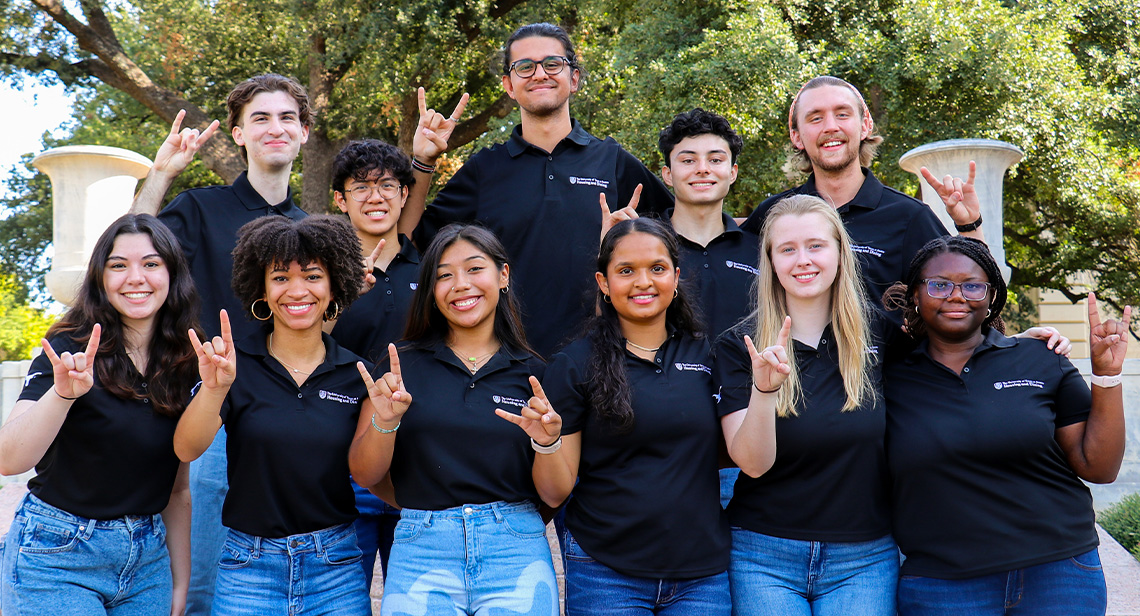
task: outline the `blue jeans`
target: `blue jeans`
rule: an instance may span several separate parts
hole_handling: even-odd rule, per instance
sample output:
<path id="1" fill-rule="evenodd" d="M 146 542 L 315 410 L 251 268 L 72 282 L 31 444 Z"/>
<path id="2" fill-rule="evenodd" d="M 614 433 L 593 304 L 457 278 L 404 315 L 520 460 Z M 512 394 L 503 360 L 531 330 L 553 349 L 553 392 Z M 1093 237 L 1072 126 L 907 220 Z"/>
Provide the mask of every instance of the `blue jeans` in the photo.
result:
<path id="1" fill-rule="evenodd" d="M 899 616 L 1015 616 L 1019 615 L 1046 616 L 1104 616 L 1107 608 L 1107 591 L 1098 551 L 1094 549 L 1075 557 L 1011 571 L 959 580 L 947 580 L 915 576 L 902 576 L 898 590 Z"/>
<path id="2" fill-rule="evenodd" d="M 319 531 L 276 539 L 262 538 L 230 529 L 219 561 L 213 613 L 217 616 L 258 614 L 293 615 L 326 614 L 371 616 L 371 604 L 360 563 L 362 556 L 351 524 L 344 524 Z"/>
<path id="3" fill-rule="evenodd" d="M 221 520 L 222 506 L 228 489 L 225 427 L 221 427 L 213 442 L 202 456 L 190 464 L 189 478 L 192 504 L 191 521 L 191 574 L 188 590 L 186 616 L 209 616 L 213 601 L 218 562 L 227 531 Z"/>
<path id="4" fill-rule="evenodd" d="M 377 554 L 379 554 L 382 569 L 386 572 L 393 539 L 394 529 L 400 518 L 400 510 L 384 502 L 363 488 L 352 482 L 359 516 L 354 523 L 358 544 L 363 554 L 361 563 L 365 573 L 367 586 L 371 588 Z"/>
<path id="5" fill-rule="evenodd" d="M 724 468 L 719 470 L 720 484 L 720 499 L 722 509 L 726 509 L 734 493 L 734 487 L 740 473 L 740 468 Z"/>
<path id="6" fill-rule="evenodd" d="M 899 551 L 891 536 L 865 542 L 818 542 L 779 538 L 735 527 L 732 532 L 733 545 L 730 572 L 734 616 L 895 616 L 895 597 L 899 567 Z"/>
<path id="7" fill-rule="evenodd" d="M 526 614 L 536 616 L 559 616 L 558 588 L 544 525 L 534 505 L 528 502 L 512 503 L 496 502 L 487 504 L 469 505 L 438 511 L 404 509 L 396 529 L 381 608 L 382 616 L 462 614 L 482 615 L 501 614 Z"/>
<path id="8" fill-rule="evenodd" d="M 0 610 L 7 616 L 89 616 L 96 613 L 123 616 L 169 614 L 172 597 L 172 583 L 170 561 L 165 541 L 166 529 L 159 515 L 132 516 L 111 520 L 83 519 L 43 502 L 30 493 L 24 499 L 4 540 L 0 572 Z"/>
<path id="9" fill-rule="evenodd" d="M 591 616 L 599 614 L 627 616 L 634 616 L 655 614 L 669 616 L 730 616 L 731 610 L 728 572 L 703 577 L 688 579 L 665 579 L 634 577 L 616 571 L 590 557 L 568 531 L 565 538 L 567 567 L 565 577 L 567 616 Z"/>

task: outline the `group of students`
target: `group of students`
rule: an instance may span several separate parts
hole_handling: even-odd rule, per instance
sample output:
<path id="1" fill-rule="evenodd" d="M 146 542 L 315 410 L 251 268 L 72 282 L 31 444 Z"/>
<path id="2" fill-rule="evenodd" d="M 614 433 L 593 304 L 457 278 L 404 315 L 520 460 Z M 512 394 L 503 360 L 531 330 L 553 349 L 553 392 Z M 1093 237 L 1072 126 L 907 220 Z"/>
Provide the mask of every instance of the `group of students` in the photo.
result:
<path id="1" fill-rule="evenodd" d="M 559 614 L 559 594 L 543 515 L 561 507 L 566 614 L 1103 614 L 1107 602 L 1087 481 L 1113 481 L 1124 452 L 1123 404 L 1119 383 L 1130 319 L 1101 321 L 1090 295 L 1092 391 L 1064 355 L 1068 343 L 1045 329 L 1004 336 L 1005 281 L 983 241 L 947 234 L 928 207 L 881 185 L 866 169 L 878 139 L 859 90 L 835 77 L 814 78 L 794 97 L 788 119 L 793 145 L 813 174 L 807 184 L 762 203 L 740 228 L 722 210 L 742 143 L 722 117 L 699 109 L 679 115 L 660 135 L 664 184 L 613 141 L 592 137 L 570 118 L 568 102 L 581 77 L 571 41 L 557 25 L 531 24 L 516 31 L 504 46 L 503 84 L 523 119 L 508 142 L 476 153 L 426 208 L 427 184 L 467 101 L 446 117 L 422 104 L 412 157 L 376 140 L 353 142 L 334 161 L 334 203 L 348 216 L 307 216 L 291 203 L 287 174 L 312 121 L 301 86 L 275 74 L 251 78 L 229 95 L 230 129 L 250 167 L 232 186 L 189 190 L 152 218 L 171 181 L 215 130 L 172 129 L 136 202 L 98 241 L 76 304 L 48 333 L 16 407 L 0 432 L 0 473 L 37 469 L 0 555 L 0 611 L 6 614 L 251 614 L 371 614 L 368 586 L 378 548 L 384 572 L 383 614 Z M 963 235 L 981 236 L 972 174 L 967 180 L 929 176 Z M 724 451 L 741 473 L 721 475 Z M 225 496 L 219 512 L 208 493 Z"/>

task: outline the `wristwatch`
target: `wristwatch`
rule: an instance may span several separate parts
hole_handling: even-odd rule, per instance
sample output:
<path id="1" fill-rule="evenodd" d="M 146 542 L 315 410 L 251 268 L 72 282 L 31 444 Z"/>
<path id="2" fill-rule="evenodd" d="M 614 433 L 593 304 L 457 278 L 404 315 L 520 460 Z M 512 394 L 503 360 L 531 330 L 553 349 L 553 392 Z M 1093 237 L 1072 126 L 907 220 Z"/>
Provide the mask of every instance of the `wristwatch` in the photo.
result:
<path id="1" fill-rule="evenodd" d="M 1122 383 L 1122 377 L 1120 374 L 1109 376 L 1097 375 L 1093 374 L 1091 378 L 1091 383 L 1102 388 L 1110 388 L 1118 386 Z"/>
<path id="2" fill-rule="evenodd" d="M 962 225 L 955 224 L 955 229 L 959 232 L 970 232 L 975 230 L 982 226 L 982 219 L 980 215 L 974 222 Z"/>

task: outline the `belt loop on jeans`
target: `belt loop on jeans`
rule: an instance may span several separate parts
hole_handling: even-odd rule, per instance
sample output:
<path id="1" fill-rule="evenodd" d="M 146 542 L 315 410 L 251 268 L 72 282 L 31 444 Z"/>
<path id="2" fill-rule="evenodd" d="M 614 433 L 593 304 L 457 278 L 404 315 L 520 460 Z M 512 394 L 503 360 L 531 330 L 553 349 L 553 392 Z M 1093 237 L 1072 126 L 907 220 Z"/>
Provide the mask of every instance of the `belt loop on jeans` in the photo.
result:
<path id="1" fill-rule="evenodd" d="M 256 559 L 260 557 L 261 545 L 262 541 L 262 537 L 258 536 L 249 536 L 253 539 L 252 550 L 252 558 Z"/>
<path id="2" fill-rule="evenodd" d="M 500 509 L 500 502 L 493 502 L 489 504 L 494 514 L 496 523 L 502 523 L 504 518 L 502 511 Z"/>
<path id="3" fill-rule="evenodd" d="M 89 540 L 95 527 L 97 520 L 93 519 L 86 519 L 80 518 L 77 536 L 80 540 Z"/>
<path id="4" fill-rule="evenodd" d="M 424 512 L 425 514 L 422 519 L 422 522 L 425 527 L 430 527 L 433 517 L 434 511 L 429 510 Z"/>
<path id="5" fill-rule="evenodd" d="M 319 555 L 324 552 L 324 548 L 322 540 L 322 534 L 320 531 L 309 533 L 313 540 L 314 545 L 315 553 Z"/>

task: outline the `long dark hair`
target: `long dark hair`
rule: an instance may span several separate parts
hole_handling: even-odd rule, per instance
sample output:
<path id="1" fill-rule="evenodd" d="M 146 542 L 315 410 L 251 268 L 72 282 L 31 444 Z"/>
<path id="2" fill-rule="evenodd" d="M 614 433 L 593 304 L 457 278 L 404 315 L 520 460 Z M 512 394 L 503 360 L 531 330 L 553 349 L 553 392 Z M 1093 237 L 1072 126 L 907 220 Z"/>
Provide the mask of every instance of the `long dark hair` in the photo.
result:
<path id="1" fill-rule="evenodd" d="M 995 294 L 990 307 L 990 315 L 984 319 L 982 326 L 993 328 L 1004 335 L 1005 324 L 1000 315 L 1007 298 L 1007 287 L 997 263 L 985 243 L 975 239 L 959 236 L 944 236 L 930 241 L 919 250 L 913 258 L 908 268 L 905 280 L 894 284 L 884 293 L 883 303 L 890 310 L 902 309 L 905 328 L 912 338 L 919 339 L 926 335 L 926 325 L 922 319 L 914 299 L 916 292 L 924 292 L 922 274 L 924 266 L 936 256 L 947 253 L 961 254 L 971 259 L 983 270 Z"/>
<path id="2" fill-rule="evenodd" d="M 466 241 L 490 259 L 499 271 L 509 264 L 505 248 L 492 231 L 478 225 L 456 223 L 447 225 L 437 233 L 422 256 L 418 284 L 412 299 L 404 338 L 414 347 L 425 348 L 446 340 L 450 329 L 449 323 L 435 304 L 434 291 L 437 271 L 444 252 L 458 241 Z M 494 335 L 500 344 L 539 357 L 527 342 L 522 322 L 520 305 L 514 290 L 509 286 L 501 292 L 494 318 Z"/>
<path id="3" fill-rule="evenodd" d="M 633 425 L 632 394 L 625 365 L 626 346 L 617 311 L 599 288 L 596 301 L 600 309 L 587 323 L 586 332 L 591 348 L 587 371 L 587 388 L 590 405 L 599 418 L 613 425 L 616 432 L 627 432 Z M 679 264 L 679 244 L 675 233 L 671 227 L 655 219 L 639 218 L 620 222 L 610 229 L 601 242 L 596 266 L 597 272 L 606 275 L 616 246 L 625 237 L 633 233 L 644 233 L 657 238 L 665 247 L 674 268 Z M 677 294 L 666 309 L 666 323 L 675 330 L 695 338 L 704 337 L 703 325 L 686 291 L 686 286 L 678 281 Z"/>
<path id="4" fill-rule="evenodd" d="M 199 297 L 191 278 L 188 265 L 176 238 L 157 218 L 146 214 L 128 214 L 116 220 L 102 234 L 95 245 L 74 306 L 48 330 L 47 337 L 65 334 L 81 345 L 88 343 L 94 324 L 101 323 L 102 333 L 94 367 L 102 388 L 120 398 L 130 400 L 150 399 L 152 408 L 162 415 L 179 416 L 189 402 L 191 389 L 198 380 L 197 357 L 186 333 L 193 328 L 202 339 L 203 334 L 198 324 Z M 169 273 L 169 290 L 165 301 L 156 314 L 154 331 L 148 343 L 146 372 L 141 382 L 125 346 L 125 336 L 121 316 L 110 303 L 104 285 L 104 268 L 118 237 L 125 234 L 147 234 Z"/>

